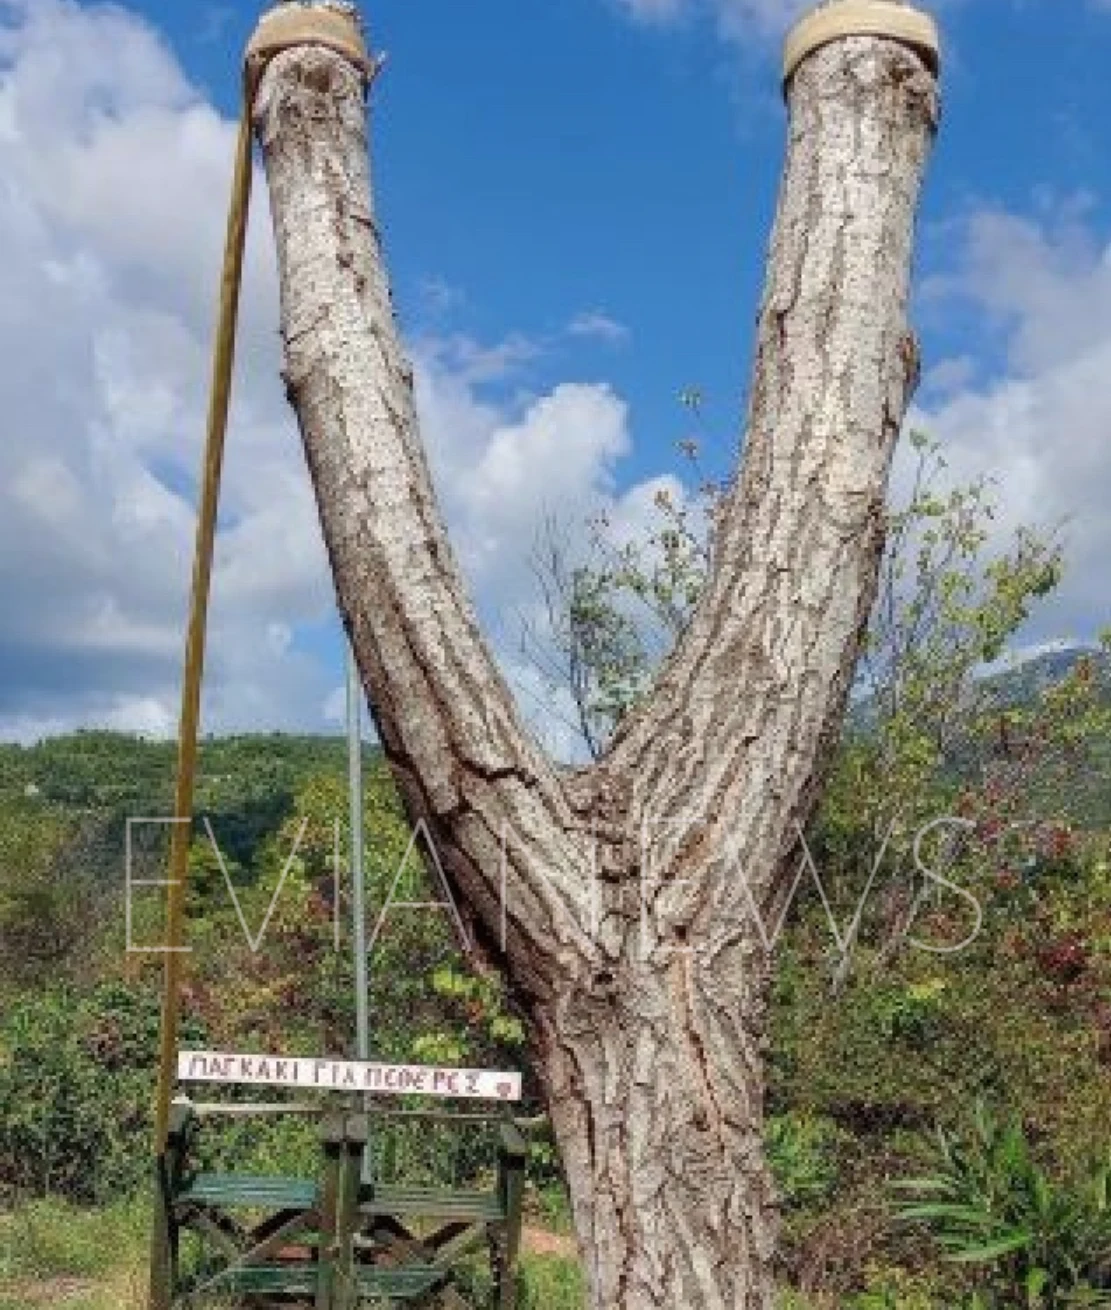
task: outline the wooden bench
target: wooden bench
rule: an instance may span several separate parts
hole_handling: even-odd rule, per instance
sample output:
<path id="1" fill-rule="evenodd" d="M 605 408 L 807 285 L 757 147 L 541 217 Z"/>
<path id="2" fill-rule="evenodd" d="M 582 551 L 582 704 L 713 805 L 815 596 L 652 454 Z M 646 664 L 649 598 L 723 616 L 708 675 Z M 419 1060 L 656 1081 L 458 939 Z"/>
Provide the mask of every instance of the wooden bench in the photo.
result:
<path id="1" fill-rule="evenodd" d="M 180 1100 L 173 1105 L 166 1153 L 158 1163 L 161 1227 L 168 1249 L 173 1305 L 188 1306 L 213 1295 L 230 1294 L 250 1299 L 307 1303 L 319 1310 L 351 1310 L 375 1297 L 416 1304 L 444 1287 L 460 1257 L 485 1244 L 489 1249 L 493 1277 L 495 1310 L 511 1310 L 515 1303 L 515 1272 L 520 1243 L 526 1148 L 524 1137 L 509 1117 L 485 1117 L 498 1125 L 499 1144 L 493 1186 L 483 1191 L 365 1182 L 369 1116 L 359 1109 L 320 1111 L 321 1176 L 308 1178 L 197 1171 L 194 1160 L 205 1109 Z M 182 1236 L 188 1231 L 200 1237 L 205 1257 L 191 1270 L 182 1269 Z M 436 1226 L 419 1236 L 406 1225 L 414 1218 Z M 235 1104 L 211 1108 L 234 1118 Z M 259 1113 L 257 1107 L 243 1107 L 243 1113 Z"/>

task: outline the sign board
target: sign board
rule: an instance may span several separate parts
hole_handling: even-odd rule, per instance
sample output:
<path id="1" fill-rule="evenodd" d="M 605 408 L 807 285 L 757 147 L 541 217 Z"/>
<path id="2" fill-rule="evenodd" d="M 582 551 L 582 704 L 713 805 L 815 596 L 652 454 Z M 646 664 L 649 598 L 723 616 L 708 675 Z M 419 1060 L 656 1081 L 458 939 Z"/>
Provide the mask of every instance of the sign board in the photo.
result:
<path id="1" fill-rule="evenodd" d="M 312 1090 L 401 1095 L 423 1095 L 453 1098 L 517 1101 L 521 1098 L 521 1073 L 446 1067 L 398 1065 L 322 1058 L 182 1051 L 178 1058 L 178 1081 L 187 1082 L 283 1087 Z"/>

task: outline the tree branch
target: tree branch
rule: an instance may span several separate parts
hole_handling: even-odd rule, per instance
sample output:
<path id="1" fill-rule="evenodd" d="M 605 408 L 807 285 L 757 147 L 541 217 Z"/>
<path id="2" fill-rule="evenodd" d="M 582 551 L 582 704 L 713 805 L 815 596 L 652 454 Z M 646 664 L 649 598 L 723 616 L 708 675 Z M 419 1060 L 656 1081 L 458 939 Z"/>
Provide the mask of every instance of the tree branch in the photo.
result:
<path id="1" fill-rule="evenodd" d="M 789 87 L 790 143 L 760 320 L 742 473 L 723 507 L 711 575 L 690 627 L 662 670 L 651 698 L 621 726 L 605 765 L 631 780 L 633 816 L 652 836 L 666 870 L 697 862 L 709 881 L 697 899 L 697 921 L 682 925 L 692 936 L 774 894 L 772 885 L 811 810 L 823 764 L 836 737 L 875 592 L 883 541 L 883 506 L 891 455 L 917 375 L 917 349 L 905 321 L 915 205 L 938 110 L 935 77 L 920 53 L 880 36 L 852 36 L 821 48 L 803 62 Z"/>
<path id="2" fill-rule="evenodd" d="M 344 621 L 352 641 L 383 747 L 412 817 L 426 819 L 446 871 L 497 951 L 504 870 L 508 948 L 517 982 L 539 994 L 592 953 L 583 911 L 588 891 L 589 848 L 563 780 L 527 733 L 483 639 L 439 516 L 417 428 L 411 370 L 399 343 L 370 195 L 366 121 L 360 74 L 341 54 L 315 46 L 301 46 L 276 55 L 261 78 L 253 110 L 270 186 L 280 270 L 287 393 L 298 415 Z"/>

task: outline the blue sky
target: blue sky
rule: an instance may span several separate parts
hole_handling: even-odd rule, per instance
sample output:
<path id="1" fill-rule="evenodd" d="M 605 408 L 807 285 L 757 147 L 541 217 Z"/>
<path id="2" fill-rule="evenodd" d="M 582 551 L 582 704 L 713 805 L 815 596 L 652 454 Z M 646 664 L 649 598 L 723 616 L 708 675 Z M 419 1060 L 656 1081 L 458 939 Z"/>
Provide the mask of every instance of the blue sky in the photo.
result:
<path id="1" fill-rule="evenodd" d="M 596 339 L 562 341 L 530 370 L 538 384 L 568 376 L 611 381 L 631 405 L 637 445 L 624 470 L 629 477 L 657 472 L 682 421 L 674 403 L 678 388 L 692 382 L 702 387 L 731 459 L 739 396 L 747 382 L 751 331 L 782 160 L 784 114 L 776 80 L 784 18 L 749 21 L 740 40 L 724 40 L 708 4 L 672 21 L 631 21 L 630 6 L 613 0 L 563 0 L 549 4 L 488 0 L 478 5 L 388 0 L 365 9 L 375 47 L 389 52 L 389 65 L 376 90 L 374 132 L 377 192 L 401 314 L 409 327 L 459 330 L 488 341 L 516 332 L 538 343 L 553 338 L 576 314 L 599 309 L 630 330 L 630 349 L 602 352 Z M 1016 213 L 1037 212 L 1038 192 L 1089 193 L 1101 223 L 1111 194 L 1111 155 L 1100 134 L 1109 106 L 1104 64 L 1111 51 L 1111 14 L 1083 0 L 965 0 L 940 10 L 946 46 L 945 116 L 921 212 L 918 276 L 951 267 L 953 222 L 988 202 Z M 229 115 L 237 106 L 237 57 L 260 11 L 257 4 L 211 6 L 199 22 L 184 5 L 149 3 L 135 5 L 167 34 L 188 72 Z M 983 323 L 950 314 L 919 319 L 930 357 L 983 345 Z M 431 283 L 457 293 L 459 301 L 438 317 L 423 290 Z"/>
<path id="2" fill-rule="evenodd" d="M 495 646 L 527 705 L 546 695 L 515 649 L 520 617 L 537 602 L 524 561 L 537 520 L 550 510 L 569 522 L 600 502 L 633 531 L 661 478 L 678 472 L 672 444 L 688 432 L 677 394 L 693 384 L 705 395 L 709 465 L 723 472 L 734 459 L 786 122 L 777 80 L 782 33 L 798 7 L 769 0 L 483 0 L 380 0 L 364 7 L 375 45 L 390 56 L 373 94 L 375 187 L 400 318 L 419 370 L 422 417 L 449 524 Z M 0 460 L 0 642 L 0 736 L 24 739 L 87 722 L 166 732 L 174 720 L 194 469 L 242 48 L 260 10 L 255 3 L 98 5 L 67 0 L 0 0 L 0 239 L 13 256 L 0 267 L 0 383 L 8 426 Z M 950 0 L 937 8 L 945 39 L 944 118 L 921 211 L 914 303 L 928 371 L 915 416 L 945 440 L 957 476 L 991 470 L 1003 481 L 1000 534 L 1031 518 L 1069 518 L 1070 581 L 1026 637 L 1089 636 L 1107 621 L 1104 572 L 1111 408 L 1111 156 L 1110 5 L 1092 0 Z M 340 678 L 338 631 L 293 427 L 276 380 L 276 301 L 266 213 L 260 206 L 254 225 L 215 608 L 207 723 L 214 728 L 333 726 Z"/>

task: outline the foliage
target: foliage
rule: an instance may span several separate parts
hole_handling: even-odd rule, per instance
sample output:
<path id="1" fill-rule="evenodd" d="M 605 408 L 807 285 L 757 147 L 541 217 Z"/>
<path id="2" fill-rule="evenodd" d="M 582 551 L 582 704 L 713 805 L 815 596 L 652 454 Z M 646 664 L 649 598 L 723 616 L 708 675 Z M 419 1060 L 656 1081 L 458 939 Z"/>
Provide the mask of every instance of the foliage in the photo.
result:
<path id="1" fill-rule="evenodd" d="M 597 759 L 614 727 L 643 692 L 650 663 L 645 637 L 635 617 L 614 603 L 614 578 L 609 570 L 569 563 L 567 546 L 560 538 L 558 525 L 549 518 L 533 553 L 532 566 L 542 593 L 547 634 L 542 634 L 534 623 L 526 621 L 522 632 L 522 652 L 540 667 L 552 683 L 570 692 L 577 718 L 569 726 L 581 735 L 590 754 Z M 595 525 L 595 538 L 601 540 L 600 526 Z"/>
<path id="2" fill-rule="evenodd" d="M 157 1049 L 159 1009 L 153 993 L 106 981 L 85 994 L 64 986 L 29 992 L 7 1010 L 0 1021 L 0 1188 L 37 1195 L 56 1193 L 83 1202 L 102 1200 L 136 1187 L 147 1175 L 152 1070 Z M 184 1038 L 202 1039 L 203 1033 L 194 1022 L 185 1022 Z"/>
<path id="3" fill-rule="evenodd" d="M 937 1128 L 934 1173 L 900 1181 L 900 1188 L 918 1198 L 898 1212 L 903 1221 L 924 1223 L 941 1247 L 947 1260 L 981 1270 L 980 1300 L 985 1307 L 1027 1306 L 1053 1310 L 1068 1306 L 1111 1304 L 1111 1152 L 1080 1177 L 1056 1180 L 1038 1164 L 1019 1121 L 1001 1122 L 980 1102 L 967 1129 L 961 1135 Z"/>
<path id="4" fill-rule="evenodd" d="M 187 1033 L 205 1032 L 214 1047 L 353 1054 L 354 1013 L 345 754 L 341 743 L 259 738 L 206 744 L 212 840 L 199 822 L 190 848 L 186 942 L 191 951 L 183 993 Z M 146 1171 L 147 1116 L 153 1090 L 161 956 L 125 953 L 121 904 L 123 832 L 117 828 L 113 849 L 93 853 L 81 915 L 74 915 L 72 867 L 84 826 L 99 818 L 98 810 L 78 822 L 55 803 L 24 796 L 24 774 L 13 779 L 14 796 L 0 797 L 0 851 L 11 850 L 12 886 L 35 887 L 27 871 L 35 867 L 44 886 L 59 889 L 57 919 L 72 931 L 59 955 L 41 953 L 42 973 L 56 984 L 31 990 L 30 951 L 0 961 L 0 982 L 14 996 L 0 1023 L 0 1185 L 35 1194 L 54 1192 L 82 1201 L 115 1194 L 136 1184 Z M 525 1033 L 496 975 L 473 969 L 456 943 L 450 913 L 398 910 L 382 921 L 370 960 L 373 1055 L 382 1058 L 510 1067 L 522 1064 Z M 364 801 L 369 922 L 373 930 L 387 901 L 445 900 L 428 848 L 413 841 L 389 776 L 375 753 L 368 761 Z M 465 1182 L 490 1168 L 495 1148 L 479 1134 L 428 1134 L 411 1124 L 387 1124 L 377 1140 L 398 1175 L 420 1170 L 428 1182 Z M 212 1161 L 265 1172 L 300 1171 L 316 1159 L 315 1136 L 305 1125 L 254 1120 L 207 1132 L 205 1150 Z M 107 733 L 73 740 L 77 762 L 66 775 L 115 776 Z M 154 947 L 161 937 L 161 892 L 135 891 L 134 942 Z M 18 920 L 0 894 L 0 929 L 11 940 L 23 921 L 41 935 L 53 921 L 40 907 Z M 163 877 L 166 835 L 159 830 L 149 848 L 136 846 L 143 876 Z M 129 764 L 149 750 L 157 763 L 164 748 L 120 737 L 118 763 Z M 534 1170 L 548 1180 L 559 1174 L 549 1141 L 536 1143 Z M 286 779 L 286 796 L 264 804 L 254 791 L 259 778 Z M 223 807 L 255 796 L 255 823 L 235 825 Z M 111 916 L 91 912 L 101 884 Z M 259 758 L 272 746 L 280 757 L 262 770 Z M 79 955 L 85 961 L 79 978 L 70 966 Z M 321 771 L 316 764 L 329 755 L 335 767 Z M 67 757 L 56 741 L 47 757 Z M 152 776 L 144 763 L 136 776 Z"/>
<path id="5" fill-rule="evenodd" d="M 1074 791 L 1101 765 L 1088 748 L 1106 689 L 1102 665 L 1094 658 L 1085 684 L 1078 662 L 1024 668 L 1021 696 L 1007 695 L 1033 744 L 1020 769 L 1001 770 L 988 731 L 959 748 L 952 774 L 938 774 L 936 793 L 973 823 L 951 874 L 983 902 L 983 928 L 975 943 L 955 957 L 938 957 L 898 939 L 910 917 L 914 891 L 895 861 L 882 869 L 862 914 L 850 972 L 830 994 L 840 961 L 818 898 L 803 896 L 789 920 L 775 977 L 770 1016 L 768 1148 L 784 1202 L 783 1264 L 814 1310 L 830 1307 L 972 1310 L 966 1269 L 940 1262 L 909 1226 L 893 1225 L 885 1205 L 887 1177 L 930 1172 L 918 1134 L 936 1120 L 953 1132 L 959 1106 L 982 1094 L 1020 1110 L 1055 1178 L 1077 1177 L 1090 1142 L 1105 1140 L 1111 1099 L 1111 846 L 1103 832 L 1078 829 L 1098 788 L 1091 783 L 1076 815 L 1053 822 L 1050 798 L 1037 826 L 1003 838 L 1032 778 L 1056 787 L 1045 757 L 1059 758 Z M 0 1098 L 0 1179 L 35 1194 L 47 1188 L 100 1199 L 144 1181 L 159 958 L 123 957 L 119 888 L 123 848 L 114 800 L 80 815 L 64 801 L 25 794 L 34 750 L 0 747 L 0 840 L 38 860 L 43 876 L 64 890 L 76 864 L 88 868 L 79 924 L 88 934 L 29 982 L 0 961 L 11 1002 L 0 1009 Z M 202 827 L 194 835 L 189 922 L 188 1023 L 213 1044 L 350 1051 L 353 1025 L 349 890 L 342 875 L 337 908 L 334 850 L 347 851 L 345 756 L 340 741 L 309 744 L 240 738 L 205 779 L 213 825 L 249 930 L 258 932 L 304 819 L 309 819 L 258 952 L 251 950 Z M 524 1069 L 532 1093 L 522 1021 L 499 984 L 456 948 L 448 916 L 400 911 L 385 922 L 372 961 L 374 1051 L 405 1060 L 441 1054 Z M 401 868 L 398 898 L 441 896 L 429 853 L 411 837 L 386 772 L 372 755 L 366 774 L 367 860 L 372 928 Z M 853 820 L 866 812 L 866 772 L 813 844 L 842 926 L 852 917 L 865 875 L 868 832 Z M 480 1133 L 449 1144 L 406 1127 L 377 1136 L 396 1176 L 478 1178 L 491 1161 Z M 311 1131 L 254 1122 L 209 1139 L 214 1158 L 267 1172 L 305 1169 L 316 1150 Z M 958 940 L 967 928 L 967 903 L 942 889 L 913 918 L 910 938 Z M 224 816 L 253 794 L 266 752 L 290 749 L 271 772 L 284 789 L 282 804 L 262 804 L 226 850 Z M 106 747 L 75 743 L 93 778 L 134 767 L 137 780 L 154 774 L 141 753 L 164 748 L 121 738 L 118 766 Z M 545 1184 L 544 1225 L 567 1227 L 558 1202 L 559 1164 L 549 1133 L 531 1145 L 530 1173 Z M 96 1125 L 88 1149 L 70 1164 L 47 1151 L 40 1121 Z M 139 940 L 158 940 L 158 892 L 136 896 Z M 106 1024 L 134 1037 L 105 1046 L 123 1052 L 100 1065 L 88 1037 Z M 111 917 L 89 910 L 102 883 Z M 536 1281 L 556 1267 L 536 1259 Z M 150 852 L 152 872 L 165 852 Z"/>
<path id="6" fill-rule="evenodd" d="M 899 987 L 878 988 L 874 993 L 872 1006 L 880 1033 L 885 1041 L 904 1041 L 913 1046 L 921 1048 L 929 1039 L 936 1037 L 945 1017 L 947 982 L 943 979 L 935 977 L 921 982 L 915 982 Z"/>
<path id="7" fill-rule="evenodd" d="M 712 530 L 727 487 L 705 475 L 699 461 L 699 442 L 687 438 L 676 445 L 698 488 L 692 499 L 674 479 L 660 479 L 653 496 L 654 518 L 643 537 L 617 537 L 605 512 L 588 520 L 586 558 L 576 558 L 559 524 L 549 519 L 541 532 L 531 560 L 542 596 L 547 631 L 527 622 L 522 633 L 523 652 L 556 688 L 569 691 L 576 709 L 576 727 L 593 758 L 600 756 L 620 721 L 646 690 L 656 663 L 690 620 L 706 579 L 712 556 Z M 702 400 L 697 390 L 684 391 L 681 401 L 694 422 L 701 422 Z"/>
<path id="8" fill-rule="evenodd" d="M 877 596 L 861 658 L 859 678 L 867 720 L 880 729 L 880 765 L 889 767 L 913 742 L 924 756 L 930 747 L 943 753 L 954 738 L 963 736 L 964 723 L 977 696 L 977 671 L 1002 657 L 1007 644 L 1029 616 L 1033 605 L 1056 587 L 1062 572 L 1062 551 L 1055 538 L 1021 526 L 1008 550 L 992 557 L 985 554 L 996 509 L 993 485 L 985 478 L 947 487 L 944 482 L 946 464 L 939 446 L 924 435 L 912 432 L 907 439 L 916 461 L 908 499 L 888 514 L 886 543 Z"/>
<path id="9" fill-rule="evenodd" d="M 68 958 L 84 930 L 72 911 L 72 890 L 59 875 L 59 855 L 65 840 L 65 827 L 55 815 L 39 813 L 37 807 L 21 802 L 9 809 L 0 822 L 0 959 L 5 960 L 8 979 L 27 985 Z"/>
<path id="10" fill-rule="evenodd" d="M 985 676 L 1062 574 L 1062 550 L 1055 533 L 1020 527 L 1008 546 L 989 551 L 997 488 L 987 479 L 952 485 L 938 444 L 911 432 L 903 448 L 912 466 L 908 496 L 889 511 L 878 593 L 862 649 L 850 712 L 808 840 L 828 891 L 849 913 L 846 947 L 831 970 L 836 987 L 843 986 L 862 928 L 878 930 L 892 955 L 915 933 L 926 938 L 953 906 L 939 908 L 938 881 L 922 872 L 916 842 L 926 826 L 942 814 L 960 816 L 935 835 L 932 869 L 986 876 L 1001 838 L 1010 843 L 1017 824 L 1029 826 L 1027 845 L 1046 845 L 1031 820 L 1075 820 L 1079 806 L 1068 803 L 1078 774 L 1101 779 L 1083 793 L 1089 818 L 1111 771 L 1111 688 L 1096 659 L 1077 659 L 1048 683 L 1014 696 L 1022 677 Z M 534 564 L 544 590 L 549 631 L 546 644 L 534 630 L 526 633 L 526 648 L 548 677 L 571 691 L 585 744 L 598 757 L 623 717 L 644 691 L 660 654 L 689 623 L 711 565 L 714 531 L 728 488 L 701 471 L 697 438 L 678 442 L 696 490 L 660 483 L 652 522 L 641 537 L 618 539 L 603 516 L 590 522 L 586 556 L 574 556 L 550 523 Z M 854 913 L 893 872 L 897 878 L 879 918 Z M 695 421 L 701 420 L 701 398 L 688 392 L 683 401 Z"/>
<path id="11" fill-rule="evenodd" d="M 838 1176 L 836 1148 L 839 1135 L 837 1125 L 831 1120 L 795 1111 L 769 1116 L 765 1128 L 765 1147 L 768 1161 L 782 1201 L 788 1206 L 822 1203 L 834 1189 Z"/>

